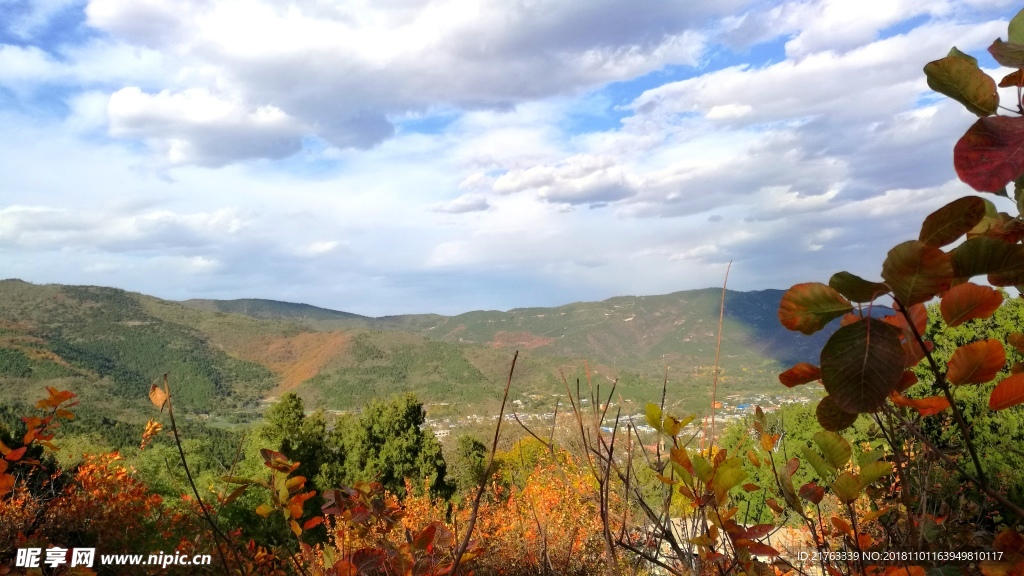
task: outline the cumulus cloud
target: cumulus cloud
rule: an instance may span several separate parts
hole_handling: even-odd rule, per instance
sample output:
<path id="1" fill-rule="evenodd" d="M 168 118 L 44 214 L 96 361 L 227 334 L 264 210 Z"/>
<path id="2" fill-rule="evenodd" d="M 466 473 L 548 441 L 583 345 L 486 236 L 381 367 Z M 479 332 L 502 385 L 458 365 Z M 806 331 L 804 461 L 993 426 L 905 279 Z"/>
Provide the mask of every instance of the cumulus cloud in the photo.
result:
<path id="1" fill-rule="evenodd" d="M 165 154 L 168 161 L 173 164 L 193 163 L 210 166 L 219 166 L 237 159 L 239 155 L 255 158 L 283 158 L 301 149 L 302 130 L 296 121 L 274 106 L 249 107 L 239 101 L 218 97 L 198 88 L 176 93 L 165 91 L 156 94 L 147 94 L 136 87 L 121 89 L 111 96 L 107 108 L 111 135 L 119 137 L 133 137 L 148 140 Z"/>
<path id="2" fill-rule="evenodd" d="M 494 180 L 492 189 L 499 194 L 510 194 L 531 191 L 539 198 L 556 203 L 581 204 L 611 202 L 634 196 L 642 184 L 640 180 L 617 163 L 614 158 L 588 155 L 574 155 L 554 165 L 535 166 L 527 169 L 510 170 Z"/>
<path id="3" fill-rule="evenodd" d="M 213 98 L 237 100 L 244 109 L 272 106 L 336 147 L 367 148 L 395 134 L 389 117 L 447 106 L 465 110 L 509 107 L 526 101 L 597 87 L 606 82 L 627 80 L 671 65 L 696 65 L 707 42 L 699 27 L 745 5 L 748 0 L 730 0 L 709 5 L 644 0 L 630 3 L 613 0 L 525 3 L 513 9 L 503 0 L 410 2 L 329 6 L 318 2 L 298 2 L 283 6 L 269 2 L 235 3 L 152 0 L 91 0 L 86 9 L 89 24 L 119 40 L 172 55 L 177 67 L 176 94 L 205 89 Z M 231 150 L 208 142 L 215 125 L 201 132 L 198 125 L 176 137 L 177 147 L 189 149 L 179 161 L 214 165 L 254 157 L 277 157 L 294 147 L 271 146 L 272 150 L 239 144 Z M 159 125 L 143 125 L 132 131 L 114 131 L 120 136 L 161 140 L 169 137 Z"/>

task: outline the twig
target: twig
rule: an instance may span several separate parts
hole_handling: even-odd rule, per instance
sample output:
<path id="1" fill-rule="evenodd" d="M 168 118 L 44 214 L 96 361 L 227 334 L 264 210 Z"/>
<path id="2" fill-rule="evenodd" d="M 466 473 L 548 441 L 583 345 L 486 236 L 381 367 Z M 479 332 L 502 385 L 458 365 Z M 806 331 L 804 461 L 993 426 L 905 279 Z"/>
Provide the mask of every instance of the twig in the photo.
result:
<path id="1" fill-rule="evenodd" d="M 474 529 L 482 496 L 486 489 L 491 470 L 493 465 L 505 408 L 518 354 L 517 350 L 513 357 L 496 426 L 494 437 L 486 471 L 479 483 L 463 539 L 457 550 L 450 573 L 455 576 L 463 555 L 468 547 L 472 533 Z"/>
<path id="2" fill-rule="evenodd" d="M 720 355 L 724 320 L 724 314 L 726 291 L 728 277 L 732 262 L 730 261 L 727 267 L 721 295 L 720 312 L 714 370 L 713 377 L 711 412 L 711 422 L 710 441 L 713 442 L 715 431 L 716 398 L 718 379 Z"/>
<path id="3" fill-rule="evenodd" d="M 988 483 L 983 470 L 981 462 L 978 456 L 968 427 L 961 411 L 956 403 L 944 374 L 939 368 L 930 350 L 926 347 L 922 336 L 917 329 L 910 315 L 907 307 L 893 297 L 910 328 L 917 342 L 925 353 L 936 380 L 935 384 L 940 387 L 950 404 L 954 416 L 974 464 L 977 474 L 977 481 L 981 487 L 988 488 Z"/>
<path id="4" fill-rule="evenodd" d="M 889 413 L 895 416 L 901 423 L 908 430 L 923 443 L 922 444 L 941 459 L 952 466 L 962 475 L 968 480 L 975 484 L 987 495 L 1012 511 L 1019 517 L 1024 518 L 1024 509 L 1015 504 L 997 491 L 990 488 L 987 484 L 983 484 L 977 479 L 972 476 L 958 463 L 936 446 L 915 426 L 892 408 L 886 407 Z"/>
<path id="5" fill-rule="evenodd" d="M 212 529 L 217 549 L 225 571 L 226 576 L 231 573 L 221 546 L 220 539 L 224 539 L 226 548 L 229 540 L 223 535 L 214 521 L 200 495 L 190 471 L 180 439 L 173 414 L 172 402 L 168 382 L 168 374 L 164 374 L 164 387 L 167 398 L 166 402 L 173 436 L 181 459 L 183 468 L 194 495 L 205 519 Z M 236 562 L 242 565 L 236 554 Z"/>

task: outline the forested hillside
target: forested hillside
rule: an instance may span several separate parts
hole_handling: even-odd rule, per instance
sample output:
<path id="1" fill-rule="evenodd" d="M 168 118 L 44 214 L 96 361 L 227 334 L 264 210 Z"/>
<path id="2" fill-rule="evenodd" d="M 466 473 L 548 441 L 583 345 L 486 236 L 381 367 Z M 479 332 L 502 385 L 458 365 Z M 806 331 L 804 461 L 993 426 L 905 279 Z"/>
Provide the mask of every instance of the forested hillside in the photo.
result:
<path id="1" fill-rule="evenodd" d="M 16 280 L 0 281 L 0 398 L 8 402 L 37 396 L 44 386 L 57 383 L 79 389 L 87 412 L 92 407 L 105 416 L 131 415 L 144 400 L 151 382 L 168 372 L 175 379 L 180 410 L 236 422 L 250 420 L 264 401 L 292 390 L 314 405 L 343 412 L 385 395 L 412 391 L 436 411 L 454 415 L 483 412 L 496 407 L 510 355 L 521 350 L 516 394 L 542 398 L 564 392 L 563 374 L 571 384 L 585 378 L 584 361 L 598 383 L 618 379 L 624 399 L 643 399 L 659 392 L 667 367 L 670 386 L 682 403 L 695 408 L 705 405 L 712 376 L 720 291 L 710 289 L 644 297 L 620 297 L 596 303 L 577 303 L 559 307 L 470 312 L 456 316 L 414 315 L 373 318 L 305 305 L 262 300 L 172 302 L 112 288 L 31 284 Z M 724 394 L 747 394 L 773 389 L 779 366 L 808 357 L 814 341 L 801 342 L 775 326 L 774 313 L 779 294 L 774 291 L 728 293 L 719 390 Z"/>

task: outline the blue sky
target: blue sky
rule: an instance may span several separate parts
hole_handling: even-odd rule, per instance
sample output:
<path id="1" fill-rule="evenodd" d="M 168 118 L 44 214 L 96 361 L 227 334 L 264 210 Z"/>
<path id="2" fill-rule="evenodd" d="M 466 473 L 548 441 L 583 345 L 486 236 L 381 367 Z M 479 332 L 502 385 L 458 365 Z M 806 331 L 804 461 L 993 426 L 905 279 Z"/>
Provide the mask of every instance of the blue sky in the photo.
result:
<path id="1" fill-rule="evenodd" d="M 1001 0 L 847 0 L 676 2 L 645 0 L 224 1 L 212 0 L 0 0 L 0 275 L 34 282 L 115 286 L 171 299 L 261 297 L 297 301 L 365 314 L 506 309 L 721 285 L 727 262 L 733 261 L 729 284 L 736 289 L 783 288 L 845 269 L 874 279 L 890 246 L 915 236 L 923 215 L 969 191 L 954 178 L 951 147 L 973 119 L 956 104 L 930 95 L 921 68 L 956 45 L 998 74 L 985 49 L 1019 7 Z"/>

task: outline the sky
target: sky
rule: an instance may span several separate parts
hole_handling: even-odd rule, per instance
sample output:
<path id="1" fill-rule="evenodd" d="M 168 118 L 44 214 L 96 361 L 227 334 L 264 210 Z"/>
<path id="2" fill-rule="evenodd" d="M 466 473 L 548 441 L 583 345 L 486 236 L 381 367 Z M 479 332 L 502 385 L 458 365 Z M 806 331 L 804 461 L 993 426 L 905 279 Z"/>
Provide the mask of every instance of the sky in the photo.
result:
<path id="1" fill-rule="evenodd" d="M 975 118 L 958 104 L 928 90 L 921 67 L 958 46 L 999 79 L 998 67 L 985 50 L 1020 7 L 1003 0 L 719 0 L 715 2 L 672 0 L 293 0 L 0 0 L 0 277 L 47 283 L 114 286 L 167 299 L 270 297 L 370 315 L 529 307 L 720 286 L 730 261 L 730 289 L 782 288 L 847 270 L 877 281 L 888 248 L 917 236 L 922 218 L 947 202 L 972 192 L 952 172 L 952 147 Z"/>

